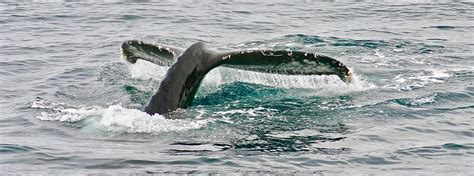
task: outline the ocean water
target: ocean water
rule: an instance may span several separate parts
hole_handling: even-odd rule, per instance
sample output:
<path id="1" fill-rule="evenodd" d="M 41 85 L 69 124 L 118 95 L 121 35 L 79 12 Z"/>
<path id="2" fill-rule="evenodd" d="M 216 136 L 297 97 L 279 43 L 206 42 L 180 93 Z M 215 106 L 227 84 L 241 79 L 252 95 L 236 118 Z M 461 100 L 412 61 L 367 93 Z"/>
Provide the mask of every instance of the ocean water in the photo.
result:
<path id="1" fill-rule="evenodd" d="M 186 1 L 71 1 L 1 1 L 0 7 L 0 174 L 265 174 L 371 174 L 474 175 L 474 20 L 474 3 L 463 1 L 331 2 L 309 1 L 218 1 L 198 2 Z M 349 66 L 355 74 L 355 81 L 348 85 L 331 76 L 294 76 L 265 74 L 218 67 L 207 75 L 191 108 L 173 112 L 170 119 L 157 115 L 152 116 L 140 111 L 157 88 L 167 69 L 144 61 L 130 66 L 121 61 L 119 51 L 122 41 L 136 39 L 184 48 L 200 40 L 216 50 L 264 49 L 280 49 L 312 52 L 334 57 Z"/>

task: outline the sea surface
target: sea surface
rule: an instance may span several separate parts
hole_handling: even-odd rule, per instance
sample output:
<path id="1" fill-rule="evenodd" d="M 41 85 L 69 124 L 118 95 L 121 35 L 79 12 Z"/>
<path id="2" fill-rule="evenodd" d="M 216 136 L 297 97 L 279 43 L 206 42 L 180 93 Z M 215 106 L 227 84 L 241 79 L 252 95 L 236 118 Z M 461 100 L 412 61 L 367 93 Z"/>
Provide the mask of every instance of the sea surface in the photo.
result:
<path id="1" fill-rule="evenodd" d="M 0 1 L 0 174 L 268 174 L 371 174 L 474 175 L 474 3 L 466 1 L 379 1 L 375 2 L 267 1 L 97 1 L 7 1 Z M 334 76 L 294 76 L 259 73 L 219 67 L 207 75 L 191 108 L 174 111 L 171 119 L 158 115 L 151 116 L 141 111 L 156 90 L 167 69 L 144 61 L 128 66 L 120 57 L 121 42 L 134 39 L 185 48 L 196 42 L 202 42 L 216 50 L 276 49 L 312 52 L 333 57 L 348 65 L 355 74 L 353 83 L 347 85 Z"/>

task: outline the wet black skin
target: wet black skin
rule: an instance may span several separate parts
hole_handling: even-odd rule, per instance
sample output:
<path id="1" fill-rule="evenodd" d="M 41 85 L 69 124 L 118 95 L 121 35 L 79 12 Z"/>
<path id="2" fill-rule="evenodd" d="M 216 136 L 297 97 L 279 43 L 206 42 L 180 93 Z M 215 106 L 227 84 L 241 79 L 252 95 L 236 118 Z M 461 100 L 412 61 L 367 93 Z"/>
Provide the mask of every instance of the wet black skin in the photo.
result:
<path id="1" fill-rule="evenodd" d="M 196 43 L 189 48 L 181 55 L 177 58 L 175 63 L 171 65 L 166 74 L 165 78 L 161 81 L 160 86 L 156 94 L 152 96 L 148 104 L 145 108 L 145 112 L 151 115 L 156 113 L 161 114 L 167 113 L 175 110 L 178 108 L 186 108 L 191 104 L 198 89 L 205 75 L 213 68 L 214 68 L 217 62 L 213 62 L 210 58 L 214 58 L 214 53 L 205 49 L 203 43 Z"/>

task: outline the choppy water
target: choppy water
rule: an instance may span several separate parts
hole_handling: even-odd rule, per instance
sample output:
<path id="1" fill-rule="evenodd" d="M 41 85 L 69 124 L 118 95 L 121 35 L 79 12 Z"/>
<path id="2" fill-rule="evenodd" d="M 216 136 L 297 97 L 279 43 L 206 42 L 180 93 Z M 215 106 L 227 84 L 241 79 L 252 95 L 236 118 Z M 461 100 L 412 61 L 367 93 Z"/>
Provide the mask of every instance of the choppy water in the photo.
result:
<path id="1" fill-rule="evenodd" d="M 139 3 L 118 1 L 99 3 L 79 2 L 23 2 L 7 1 L 0 4 L 0 173 L 49 174 L 124 173 L 255 173 L 374 173 L 473 174 L 474 150 L 473 129 L 474 111 L 474 24 L 473 3 L 467 2 L 367 3 L 296 2 L 278 1 L 257 3 L 233 1 L 197 2 L 187 1 L 143 2 Z M 166 69 L 142 61 L 130 67 L 120 61 L 119 48 L 122 42 L 131 39 L 140 39 L 184 48 L 198 41 L 206 42 L 210 48 L 223 50 L 259 48 L 268 49 L 287 49 L 314 52 L 334 57 L 351 67 L 356 74 L 356 81 L 348 86 L 333 77 L 272 75 L 220 68 L 213 71 L 206 77 L 192 108 L 173 113 L 174 119 L 166 119 L 160 115 L 150 116 L 140 111 L 156 89 Z"/>

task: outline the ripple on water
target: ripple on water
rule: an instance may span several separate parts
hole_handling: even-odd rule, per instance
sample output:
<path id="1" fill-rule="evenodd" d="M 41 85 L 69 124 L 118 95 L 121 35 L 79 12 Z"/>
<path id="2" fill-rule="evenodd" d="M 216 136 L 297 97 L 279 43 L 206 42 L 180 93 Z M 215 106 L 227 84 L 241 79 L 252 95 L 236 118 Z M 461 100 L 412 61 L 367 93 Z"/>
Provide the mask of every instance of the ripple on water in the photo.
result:
<path id="1" fill-rule="evenodd" d="M 451 143 L 447 143 L 440 146 L 427 146 L 412 148 L 396 151 L 396 153 L 404 155 L 408 155 L 413 156 L 413 155 L 425 158 L 429 158 L 430 159 L 434 157 L 451 156 L 460 156 L 464 155 L 467 150 L 474 149 L 474 145 L 472 144 L 461 144 Z"/>
<path id="2" fill-rule="evenodd" d="M 457 27 L 453 26 L 444 25 L 441 25 L 437 26 L 430 26 L 430 28 L 440 29 L 443 30 L 447 30 L 454 29 Z"/>
<path id="3" fill-rule="evenodd" d="M 20 145 L 14 144 L 0 144 L 0 154 L 18 153 L 23 153 L 28 152 L 37 151 L 38 149 L 32 147 Z"/>

